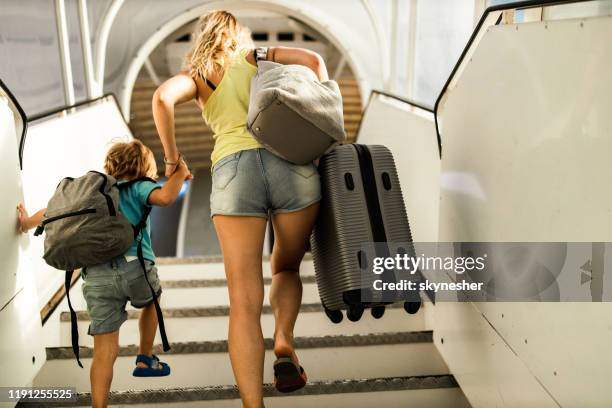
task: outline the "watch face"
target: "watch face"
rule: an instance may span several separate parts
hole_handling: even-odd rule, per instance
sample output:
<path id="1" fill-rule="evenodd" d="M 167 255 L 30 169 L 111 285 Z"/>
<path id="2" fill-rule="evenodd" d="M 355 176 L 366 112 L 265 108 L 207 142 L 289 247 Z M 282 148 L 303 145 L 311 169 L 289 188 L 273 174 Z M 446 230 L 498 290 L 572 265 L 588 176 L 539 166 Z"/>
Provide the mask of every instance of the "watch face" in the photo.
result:
<path id="1" fill-rule="evenodd" d="M 257 48 L 256 51 L 256 60 L 266 60 L 267 54 L 267 48 Z"/>

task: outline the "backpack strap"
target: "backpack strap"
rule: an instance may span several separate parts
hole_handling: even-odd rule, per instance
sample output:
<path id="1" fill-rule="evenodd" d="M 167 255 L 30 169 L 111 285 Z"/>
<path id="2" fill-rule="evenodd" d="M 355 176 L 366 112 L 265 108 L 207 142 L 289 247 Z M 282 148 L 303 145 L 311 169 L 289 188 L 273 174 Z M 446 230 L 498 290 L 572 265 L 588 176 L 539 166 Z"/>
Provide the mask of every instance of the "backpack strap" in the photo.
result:
<path id="1" fill-rule="evenodd" d="M 109 215 L 116 217 L 117 211 L 112 200 L 110 195 L 108 195 L 105 191 L 107 183 L 109 183 L 109 176 L 106 174 L 95 170 L 91 170 L 87 173 L 96 173 L 102 177 L 102 183 L 100 184 L 99 191 L 105 198 L 109 211 Z"/>
<path id="2" fill-rule="evenodd" d="M 143 270 L 144 276 L 148 286 L 149 286 L 153 299 L 157 317 L 161 339 L 162 339 L 163 350 L 167 351 L 171 349 L 167 337 L 163 318 L 163 314 L 156 294 L 148 278 L 145 262 L 142 249 L 142 231 L 146 226 L 147 220 L 152 208 L 151 206 L 146 206 L 141 221 L 134 227 L 135 233 L 135 238 L 138 242 L 137 251 L 137 256 L 140 264 Z"/>
<path id="3" fill-rule="evenodd" d="M 265 61 L 269 58 L 267 58 L 268 52 L 268 48 L 266 47 L 256 47 L 254 50 L 254 58 L 257 66 L 259 61 Z"/>
<path id="4" fill-rule="evenodd" d="M 144 209 L 142 217 L 138 224 L 134 226 L 134 238 L 138 241 L 137 252 L 137 256 L 140 264 L 143 270 L 144 276 L 148 286 L 149 286 L 153 299 L 157 316 L 161 339 L 162 339 L 163 350 L 167 352 L 171 348 L 168 341 L 165 329 L 162 310 L 159 304 L 158 298 L 148 278 L 146 268 L 145 261 L 142 250 L 142 231 L 146 228 L 148 217 L 153 207 L 147 205 Z M 156 181 L 147 177 L 143 177 L 125 182 L 126 183 L 117 184 L 118 189 L 124 189 L 140 181 L 148 181 L 156 183 Z"/>
<path id="5" fill-rule="evenodd" d="M 70 312 L 71 324 L 71 337 L 72 349 L 77 361 L 78 365 L 82 368 L 84 368 L 80 360 L 79 345 L 79 340 L 77 320 L 76 312 L 74 310 L 71 303 L 70 296 L 70 288 L 73 274 L 73 270 L 68 270 L 65 274 L 65 290 L 69 308 Z"/>

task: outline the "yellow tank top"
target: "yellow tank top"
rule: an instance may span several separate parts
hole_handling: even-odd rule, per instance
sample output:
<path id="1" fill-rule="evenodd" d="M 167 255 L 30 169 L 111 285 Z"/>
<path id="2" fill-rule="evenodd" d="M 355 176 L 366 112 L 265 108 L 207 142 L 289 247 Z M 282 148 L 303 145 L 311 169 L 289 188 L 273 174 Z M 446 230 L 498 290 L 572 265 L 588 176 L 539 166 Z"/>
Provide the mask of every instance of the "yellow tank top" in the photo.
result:
<path id="1" fill-rule="evenodd" d="M 251 80 L 257 69 L 246 60 L 247 49 L 239 53 L 226 70 L 220 82 L 207 101 L 203 109 L 202 116 L 213 132 L 214 146 L 211 156 L 211 168 L 218 161 L 226 156 L 239 151 L 263 147 L 247 130 L 246 124 L 250 93 Z"/>

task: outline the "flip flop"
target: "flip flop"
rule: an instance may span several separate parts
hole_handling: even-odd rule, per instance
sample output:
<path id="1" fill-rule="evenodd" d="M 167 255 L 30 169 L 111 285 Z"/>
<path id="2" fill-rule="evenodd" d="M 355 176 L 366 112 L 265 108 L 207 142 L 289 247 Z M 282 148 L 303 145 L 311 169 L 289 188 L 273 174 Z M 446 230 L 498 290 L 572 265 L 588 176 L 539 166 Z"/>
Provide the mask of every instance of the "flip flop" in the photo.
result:
<path id="1" fill-rule="evenodd" d="M 279 357 L 274 363 L 274 385 L 279 392 L 286 393 L 292 392 L 303 388 L 307 382 L 307 376 L 303 368 L 292 360 L 290 357 Z"/>
<path id="2" fill-rule="evenodd" d="M 136 357 L 136 363 L 144 363 L 149 367 L 135 367 L 133 372 L 133 376 L 138 377 L 155 377 L 168 376 L 170 373 L 170 367 L 166 363 L 160 362 L 158 357 L 156 355 L 152 355 L 152 358 L 141 354 Z"/>

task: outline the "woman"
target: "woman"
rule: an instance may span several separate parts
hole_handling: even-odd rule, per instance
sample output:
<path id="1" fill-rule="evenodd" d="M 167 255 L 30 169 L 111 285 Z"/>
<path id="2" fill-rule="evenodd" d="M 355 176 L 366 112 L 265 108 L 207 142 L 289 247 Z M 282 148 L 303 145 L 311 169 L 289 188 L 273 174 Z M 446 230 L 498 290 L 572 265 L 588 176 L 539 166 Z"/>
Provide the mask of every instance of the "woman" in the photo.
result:
<path id="1" fill-rule="evenodd" d="M 303 387 L 307 379 L 293 347 L 293 331 L 301 302 L 302 290 L 299 269 L 317 213 L 320 197 L 319 177 L 314 164 L 294 165 L 266 151 L 247 131 L 246 122 L 251 78 L 256 72 L 253 46 L 249 31 L 240 25 L 232 14 L 224 11 L 213 11 L 199 19 L 195 33 L 195 44 L 186 59 L 186 69 L 161 85 L 155 93 L 153 101 L 154 119 L 164 148 L 167 176 L 172 175 L 181 156 L 175 144 L 174 119 L 174 106 L 192 100 L 202 109 L 203 118 L 213 131 L 215 143 L 212 155 L 212 175 L 211 214 L 223 252 L 230 302 L 229 351 L 232 366 L 244 407 L 263 407 L 262 385 L 263 381 L 264 344 L 260 321 L 263 299 L 262 254 L 268 215 L 272 217 L 275 241 L 271 257 L 272 278 L 270 302 L 275 320 L 274 351 L 277 358 L 275 365 L 275 385 L 280 391 L 289 392 Z M 300 64 L 311 68 L 321 80 L 328 80 L 325 64 L 319 55 L 304 49 L 276 47 L 268 49 L 268 59 L 283 64 Z"/>

